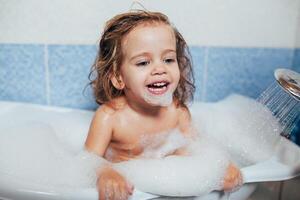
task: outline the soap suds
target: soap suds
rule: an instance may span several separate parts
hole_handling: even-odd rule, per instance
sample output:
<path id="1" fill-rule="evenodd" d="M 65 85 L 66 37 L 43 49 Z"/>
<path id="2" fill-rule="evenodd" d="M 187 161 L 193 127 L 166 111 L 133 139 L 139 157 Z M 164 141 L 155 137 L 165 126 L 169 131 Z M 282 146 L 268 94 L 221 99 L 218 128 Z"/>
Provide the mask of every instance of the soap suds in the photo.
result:
<path id="1" fill-rule="evenodd" d="M 249 165 L 267 159 L 272 153 L 279 138 L 281 128 L 270 112 L 260 104 L 253 100 L 242 96 L 234 95 L 216 103 L 194 103 L 190 108 L 194 126 L 199 134 L 193 140 L 184 138 L 180 132 L 175 129 L 161 138 L 157 138 L 157 143 L 146 147 L 141 159 L 114 164 L 115 169 L 119 171 L 141 191 L 170 196 L 193 196 L 207 193 L 213 190 L 222 189 L 222 181 L 229 162 L 233 162 L 241 166 Z M 14 177 L 41 184 L 50 185 L 54 187 L 76 187 L 85 188 L 95 187 L 97 178 L 97 170 L 105 161 L 97 156 L 83 150 L 83 146 L 92 114 L 70 112 L 62 113 L 49 112 L 45 110 L 36 108 L 24 107 L 16 107 L 0 116 L 0 178 L 2 173 L 8 174 Z M 178 149 L 177 148 L 188 147 L 189 156 L 166 156 Z M 147 142 L 147 138 L 143 142 Z"/>
<path id="2" fill-rule="evenodd" d="M 167 92 L 161 95 L 155 95 L 148 92 L 145 92 L 143 95 L 144 100 L 150 104 L 152 105 L 163 106 L 169 106 L 173 101 L 173 91 L 167 91 Z"/>

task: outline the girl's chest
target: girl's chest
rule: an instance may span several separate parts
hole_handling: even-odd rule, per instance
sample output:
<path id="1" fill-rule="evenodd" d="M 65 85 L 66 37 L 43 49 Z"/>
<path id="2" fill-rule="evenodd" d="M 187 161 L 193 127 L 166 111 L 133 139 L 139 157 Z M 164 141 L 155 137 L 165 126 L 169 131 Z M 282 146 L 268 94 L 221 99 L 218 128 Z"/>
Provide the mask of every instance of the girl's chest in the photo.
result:
<path id="1" fill-rule="evenodd" d="M 169 131 L 173 129 L 178 128 L 178 120 L 176 116 L 172 116 L 168 118 L 152 119 L 138 118 L 134 118 L 130 119 L 129 117 L 124 119 L 118 120 L 118 123 L 116 123 L 113 129 L 113 140 L 118 142 L 125 143 L 140 143 L 141 140 L 147 136 L 148 137 L 158 137 L 159 135 Z"/>
<path id="2" fill-rule="evenodd" d="M 162 121 L 164 120 L 153 122 L 155 121 L 133 121 L 127 120 L 127 123 L 120 123 L 114 127 L 113 134 L 112 142 L 110 146 L 109 150 L 114 156 L 112 157 L 120 157 L 116 160 L 126 160 L 132 158 L 138 157 L 143 154 L 146 149 L 153 149 L 160 148 L 164 143 L 169 134 L 173 130 L 177 128 L 178 124 L 177 120 L 170 120 Z"/>

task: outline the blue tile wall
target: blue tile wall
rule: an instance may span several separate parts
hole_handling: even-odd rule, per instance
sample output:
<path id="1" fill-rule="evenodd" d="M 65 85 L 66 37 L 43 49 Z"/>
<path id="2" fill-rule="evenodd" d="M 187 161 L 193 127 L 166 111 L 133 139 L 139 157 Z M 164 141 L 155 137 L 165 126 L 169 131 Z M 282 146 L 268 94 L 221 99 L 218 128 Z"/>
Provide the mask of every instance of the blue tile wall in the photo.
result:
<path id="1" fill-rule="evenodd" d="M 92 63 L 93 64 L 97 50 L 95 46 L 89 45 L 50 45 L 28 44 L 0 44 L 0 100 L 29 102 L 34 103 L 94 110 L 97 106 L 93 99 L 93 96 L 90 87 L 85 88 L 89 82 L 88 77 Z M 300 49 L 260 48 L 232 48 L 206 47 L 192 46 L 190 49 L 193 60 L 193 66 L 196 87 L 195 100 L 213 101 L 217 101 L 232 93 L 238 93 L 255 98 L 274 81 L 273 72 L 275 69 L 280 67 L 291 68 L 296 71 L 300 72 Z M 300 144 L 300 121 L 291 135 L 291 139 L 296 143 Z"/>
<path id="2" fill-rule="evenodd" d="M 277 49 L 255 48 L 208 48 L 207 72 L 205 101 L 216 101 L 222 99 L 232 93 L 237 93 L 255 98 L 258 97 L 265 88 L 274 81 L 273 73 L 275 69 L 280 67 L 291 68 L 293 55 L 293 49 Z"/>
<path id="3" fill-rule="evenodd" d="M 300 73 L 300 49 L 296 49 L 294 50 L 293 65 L 293 69 L 298 72 Z"/>
<path id="4" fill-rule="evenodd" d="M 195 101 L 199 101 L 203 99 L 203 96 L 202 96 L 204 88 L 203 88 L 204 86 L 203 81 L 204 83 L 204 78 L 203 74 L 205 73 L 205 48 L 201 47 L 194 47 L 194 46 L 190 48 L 190 50 L 192 58 L 193 67 L 195 82 L 196 90 L 194 95 L 194 99 Z"/>
<path id="5" fill-rule="evenodd" d="M 88 75 L 95 58 L 96 54 L 96 47 L 92 46 L 84 45 L 49 45 L 48 51 L 50 83 L 50 101 L 52 105 L 61 106 L 80 108 L 92 109 L 96 107 L 92 95 L 91 88 L 89 87 L 86 88 L 89 82 Z"/>
<path id="6" fill-rule="evenodd" d="M 0 100 L 23 101 L 36 103 L 87 109 L 93 109 L 97 107 L 93 99 L 90 88 L 84 90 L 89 81 L 88 76 L 90 68 L 94 61 L 97 50 L 95 46 L 89 45 L 38 45 L 30 44 L 26 45 L 16 44 L 0 44 Z M 270 84 L 274 81 L 273 72 L 276 68 L 281 67 L 292 68 L 299 72 L 300 66 L 300 49 L 262 48 L 244 48 L 206 47 L 192 46 L 190 50 L 193 58 L 196 90 L 195 96 L 195 100 L 215 101 L 219 100 L 232 93 L 237 93 L 249 96 L 255 98 Z"/>
<path id="7" fill-rule="evenodd" d="M 25 45 L 5 44 L 1 44 L 0 47 L 0 100 L 17 101 L 30 102 L 42 104 L 46 104 L 46 86 L 45 77 L 44 54 L 44 45 Z"/>

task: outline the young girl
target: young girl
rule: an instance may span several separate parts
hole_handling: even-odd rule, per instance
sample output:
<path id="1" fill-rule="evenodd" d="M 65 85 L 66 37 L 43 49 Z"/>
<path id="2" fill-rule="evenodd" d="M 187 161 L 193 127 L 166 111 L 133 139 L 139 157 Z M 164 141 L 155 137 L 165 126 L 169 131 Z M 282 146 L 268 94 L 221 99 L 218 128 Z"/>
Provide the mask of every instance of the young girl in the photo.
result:
<path id="1" fill-rule="evenodd" d="M 170 23 L 166 16 L 157 12 L 136 11 L 118 15 L 108 21 L 101 38 L 99 48 L 99 52 L 92 71 L 95 76 L 91 83 L 93 87 L 97 103 L 103 105 L 98 108 L 92 121 L 85 145 L 87 150 L 95 153 L 111 162 L 120 162 L 141 157 L 145 148 L 152 144 L 141 142 L 146 138 L 150 140 L 155 137 L 175 129 L 179 130 L 184 137 L 191 138 L 190 122 L 191 118 L 186 102 L 192 99 L 194 89 L 192 68 L 187 44 L 179 32 Z M 133 193 L 133 186 L 120 174 L 108 166 L 101 169 L 97 183 L 99 191 L 99 199 L 126 199 Z M 224 189 L 230 189 L 236 186 L 236 181 L 240 176 L 240 171 L 231 164 L 224 180 Z M 175 150 L 169 154 L 182 155 L 187 154 L 182 147 Z"/>

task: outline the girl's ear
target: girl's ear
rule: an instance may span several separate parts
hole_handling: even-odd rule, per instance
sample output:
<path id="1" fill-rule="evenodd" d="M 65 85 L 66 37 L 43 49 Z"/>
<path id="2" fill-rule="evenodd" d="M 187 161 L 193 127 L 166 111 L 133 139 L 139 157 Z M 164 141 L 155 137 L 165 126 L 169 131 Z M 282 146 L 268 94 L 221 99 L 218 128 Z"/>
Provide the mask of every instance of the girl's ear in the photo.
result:
<path id="1" fill-rule="evenodd" d="M 125 85 L 121 76 L 122 75 L 112 75 L 110 79 L 113 85 L 116 89 L 120 90 L 124 89 Z"/>

